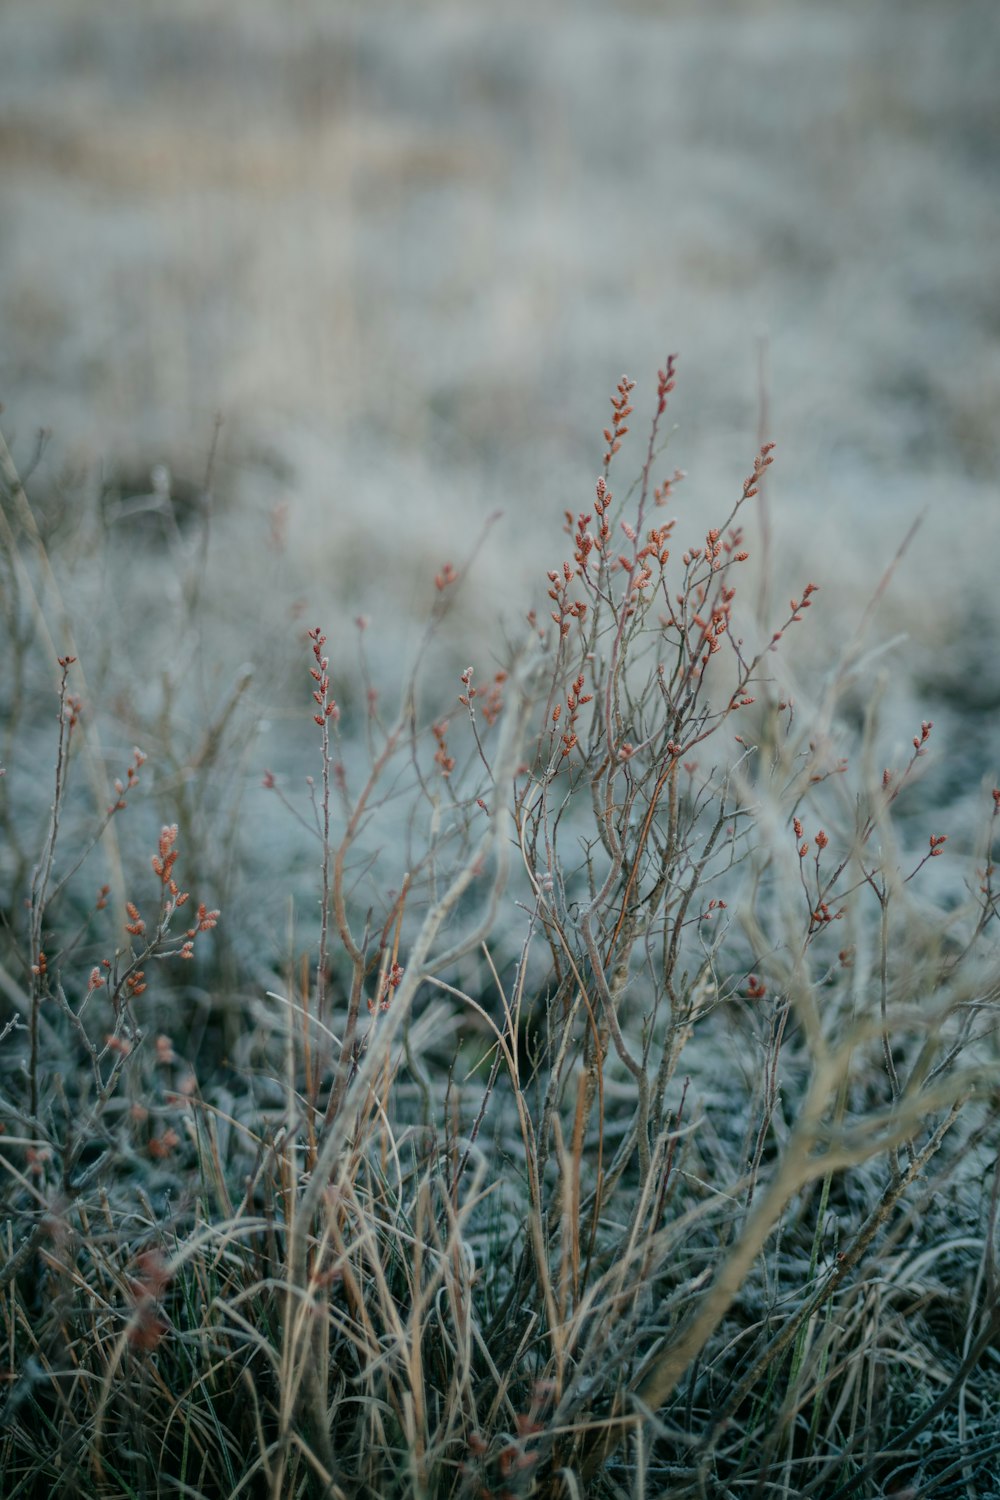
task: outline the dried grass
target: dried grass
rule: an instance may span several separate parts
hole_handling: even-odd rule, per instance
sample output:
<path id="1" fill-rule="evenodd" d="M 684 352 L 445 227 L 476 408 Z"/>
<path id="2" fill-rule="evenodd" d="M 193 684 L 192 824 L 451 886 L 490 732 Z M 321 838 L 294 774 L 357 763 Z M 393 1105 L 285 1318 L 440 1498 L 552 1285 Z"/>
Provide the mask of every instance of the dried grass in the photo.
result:
<path id="1" fill-rule="evenodd" d="M 180 774 L 146 784 L 172 753 L 169 702 L 162 709 L 163 741 L 105 770 L 106 705 L 89 702 L 57 574 L 21 483 L 4 449 L 5 771 L 44 792 L 50 808 L 35 845 L 31 800 L 2 795 L 4 852 L 1 1329 L 6 1396 L 0 1426 L 4 1495 L 732 1497 L 996 1494 L 997 1169 L 995 870 L 1000 791 L 985 794 L 978 846 L 899 818 L 935 741 L 924 722 L 907 756 L 885 767 L 876 693 L 859 733 L 845 724 L 840 703 L 865 666 L 873 609 L 811 702 L 792 702 L 779 675 L 818 586 L 804 583 L 772 623 L 763 592 L 742 586 L 744 514 L 755 504 L 773 455 L 764 445 L 729 514 L 706 529 L 669 519 L 682 475 L 662 465 L 660 428 L 675 381 L 672 361 L 660 372 L 649 439 L 636 482 L 618 484 L 634 383 L 619 383 L 594 502 L 567 520 L 566 556 L 548 571 L 548 604 L 502 661 L 443 682 L 431 667 L 468 569 L 452 560 L 438 570 L 428 624 L 392 715 L 361 651 L 353 678 L 315 627 L 303 649 L 301 703 L 312 685 L 316 764 L 305 802 L 282 773 L 264 776 L 272 804 L 307 841 L 317 920 L 289 905 L 288 932 L 262 961 L 261 890 L 275 875 L 254 818 L 221 836 L 211 794 L 251 739 L 247 692 L 217 699 Z M 30 699 L 53 670 L 59 722 L 35 723 Z M 198 549 L 178 594 L 180 610 L 197 608 Z"/>

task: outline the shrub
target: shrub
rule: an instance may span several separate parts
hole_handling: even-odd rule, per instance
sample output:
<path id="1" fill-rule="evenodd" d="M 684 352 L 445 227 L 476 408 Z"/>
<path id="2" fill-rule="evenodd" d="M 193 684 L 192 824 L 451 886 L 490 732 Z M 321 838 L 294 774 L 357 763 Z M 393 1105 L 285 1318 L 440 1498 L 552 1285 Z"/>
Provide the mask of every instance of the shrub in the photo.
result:
<path id="1" fill-rule="evenodd" d="M 996 1397 L 986 1372 L 997 1346 L 996 839 L 1000 790 L 986 799 L 982 848 L 960 857 L 935 824 L 914 849 L 895 816 L 933 741 L 925 721 L 902 765 L 880 768 L 877 700 L 854 738 L 836 711 L 860 644 L 854 641 L 814 702 L 799 706 L 776 679 L 787 638 L 813 605 L 817 584 L 805 581 L 775 624 L 746 604 L 744 523 L 774 456 L 764 444 L 727 517 L 677 544 L 669 511 L 683 474 L 660 478 L 661 430 L 676 371 L 661 370 L 640 475 L 622 494 L 617 483 L 634 383 L 618 383 L 593 502 L 566 520 L 567 556 L 548 571 L 548 605 L 502 664 L 467 668 L 449 689 L 420 677 L 466 569 L 442 565 L 426 637 L 390 722 L 363 665 L 349 723 L 321 627 L 309 630 L 302 673 L 318 744 L 307 812 L 271 771 L 263 781 L 313 848 L 319 913 L 311 961 L 275 957 L 271 985 L 255 985 L 237 1031 L 198 1059 L 184 1043 L 192 1006 L 169 977 L 193 966 L 221 1004 L 224 973 L 209 957 L 216 922 L 229 925 L 231 951 L 250 943 L 254 912 L 189 894 L 178 822 L 162 825 L 142 871 L 117 866 L 107 835 L 141 803 L 144 753 L 133 751 L 91 836 L 81 839 L 70 773 L 80 760 L 100 780 L 70 651 L 59 655 L 49 820 L 35 863 L 8 859 L 4 948 L 3 1190 L 6 1262 L 0 1280 L 7 1395 L 0 1435 L 5 1494 L 346 1496 L 849 1495 L 950 1492 L 988 1482 L 997 1449 Z M 33 575 L 46 555 L 6 449 L 7 632 L 25 637 Z M 268 878 L 249 838 L 250 880 Z"/>

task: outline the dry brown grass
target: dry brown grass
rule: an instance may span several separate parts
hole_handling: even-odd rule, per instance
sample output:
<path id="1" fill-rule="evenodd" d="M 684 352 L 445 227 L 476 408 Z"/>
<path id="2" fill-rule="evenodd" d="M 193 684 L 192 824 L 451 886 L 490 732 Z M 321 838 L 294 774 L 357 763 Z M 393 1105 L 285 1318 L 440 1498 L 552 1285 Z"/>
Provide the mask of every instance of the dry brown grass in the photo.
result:
<path id="1" fill-rule="evenodd" d="M 315 721 L 316 767 L 305 803 L 280 774 L 264 782 L 306 838 L 319 916 L 295 917 L 265 981 L 240 952 L 258 953 L 252 890 L 272 878 L 266 846 L 245 826 L 241 904 L 210 893 L 211 841 L 192 809 L 190 781 L 210 774 L 245 706 L 237 698 L 190 776 L 159 789 L 152 838 L 140 862 L 123 830 L 148 838 L 143 762 L 109 779 L 71 645 L 72 618 L 12 463 L 5 459 L 6 770 L 42 777 L 27 692 L 57 658 L 58 725 L 46 725 L 48 816 L 29 859 L 29 807 L 7 799 L 3 953 L 1 1354 L 7 1387 L 0 1432 L 4 1495 L 436 1497 L 989 1495 L 996 1462 L 997 1196 L 995 871 L 1000 792 L 986 793 L 979 846 L 964 851 L 935 822 L 916 833 L 897 819 L 935 741 L 926 723 L 898 764 L 883 765 L 876 694 L 859 736 L 843 726 L 837 705 L 866 648 L 862 637 L 830 644 L 843 662 L 812 703 L 791 703 L 778 676 L 817 589 L 804 583 L 773 622 L 742 586 L 744 513 L 755 504 L 773 455 L 765 444 L 728 515 L 708 528 L 670 518 L 680 477 L 662 464 L 660 432 L 675 374 L 660 371 L 649 440 L 635 483 L 618 482 L 634 387 L 619 384 L 594 503 L 567 519 L 566 551 L 548 573 L 548 603 L 508 661 L 443 684 L 423 678 L 467 568 L 442 565 L 426 636 L 389 717 L 361 658 L 353 684 L 316 627 L 304 645 L 301 694 Z M 163 808 L 170 796 L 189 798 L 184 820 Z M 229 929 L 229 960 L 208 950 Z"/>

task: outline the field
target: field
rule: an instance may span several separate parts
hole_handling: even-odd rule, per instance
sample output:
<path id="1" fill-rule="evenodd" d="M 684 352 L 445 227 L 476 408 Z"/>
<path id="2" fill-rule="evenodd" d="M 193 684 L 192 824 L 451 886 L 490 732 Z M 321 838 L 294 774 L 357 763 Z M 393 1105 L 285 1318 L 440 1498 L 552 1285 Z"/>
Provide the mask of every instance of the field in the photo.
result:
<path id="1" fill-rule="evenodd" d="M 13 1496 L 416 1497 L 987 1497 L 1000 1495 L 997 847 L 999 840 L 997 273 L 1000 30 L 991 5 L 734 3 L 516 8 L 180 4 L 7 5 L 0 19 L 0 607 L 0 1223 L 0 1488 Z"/>

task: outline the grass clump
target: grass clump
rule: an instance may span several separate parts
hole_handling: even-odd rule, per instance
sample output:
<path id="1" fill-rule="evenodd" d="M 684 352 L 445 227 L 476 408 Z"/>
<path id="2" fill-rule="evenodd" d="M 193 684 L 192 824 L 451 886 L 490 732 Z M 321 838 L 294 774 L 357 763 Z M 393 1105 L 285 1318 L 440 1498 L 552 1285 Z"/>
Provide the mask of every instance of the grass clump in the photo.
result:
<path id="1" fill-rule="evenodd" d="M 548 606 L 504 659 L 428 685 L 425 668 L 466 570 L 442 566 L 426 637 L 391 719 L 363 664 L 346 712 L 322 628 L 303 640 L 302 701 L 310 703 L 315 762 L 304 810 L 282 776 L 264 783 L 308 842 L 318 911 L 310 946 L 272 955 L 269 979 L 237 955 L 258 950 L 253 909 L 210 900 L 185 873 L 186 833 L 175 818 L 149 828 L 141 786 L 156 751 L 134 751 L 93 818 L 85 801 L 103 777 L 65 609 L 50 638 L 38 599 L 52 571 L 24 489 L 5 451 L 5 615 L 8 640 L 6 769 L 40 745 L 25 708 L 26 661 L 52 660 L 57 719 L 47 732 L 49 808 L 33 860 L 23 854 L 28 816 L 8 797 L 2 968 L 3 1406 L 0 1453 L 5 1495 L 427 1497 L 986 1494 L 997 1462 L 997 907 L 993 864 L 1000 791 L 985 794 L 981 847 L 956 854 L 938 824 L 914 834 L 896 816 L 933 743 L 927 721 L 898 765 L 882 766 L 876 698 L 859 734 L 844 725 L 837 703 L 862 666 L 861 635 L 845 643 L 813 703 L 800 706 L 780 684 L 781 657 L 818 591 L 806 581 L 774 623 L 746 599 L 744 524 L 774 456 L 764 444 L 727 515 L 678 544 L 668 510 L 683 475 L 658 476 L 674 361 L 659 373 L 645 457 L 631 487 L 617 487 L 634 383 L 619 382 L 592 503 L 566 519 L 566 555 L 547 572 Z M 250 839 L 243 889 L 274 878 Z M 148 845 L 137 860 L 116 837 L 128 818 Z M 204 1021 L 205 995 L 228 1019 L 217 1031 Z M 226 964 L 212 959 L 217 927 L 229 931 Z"/>

